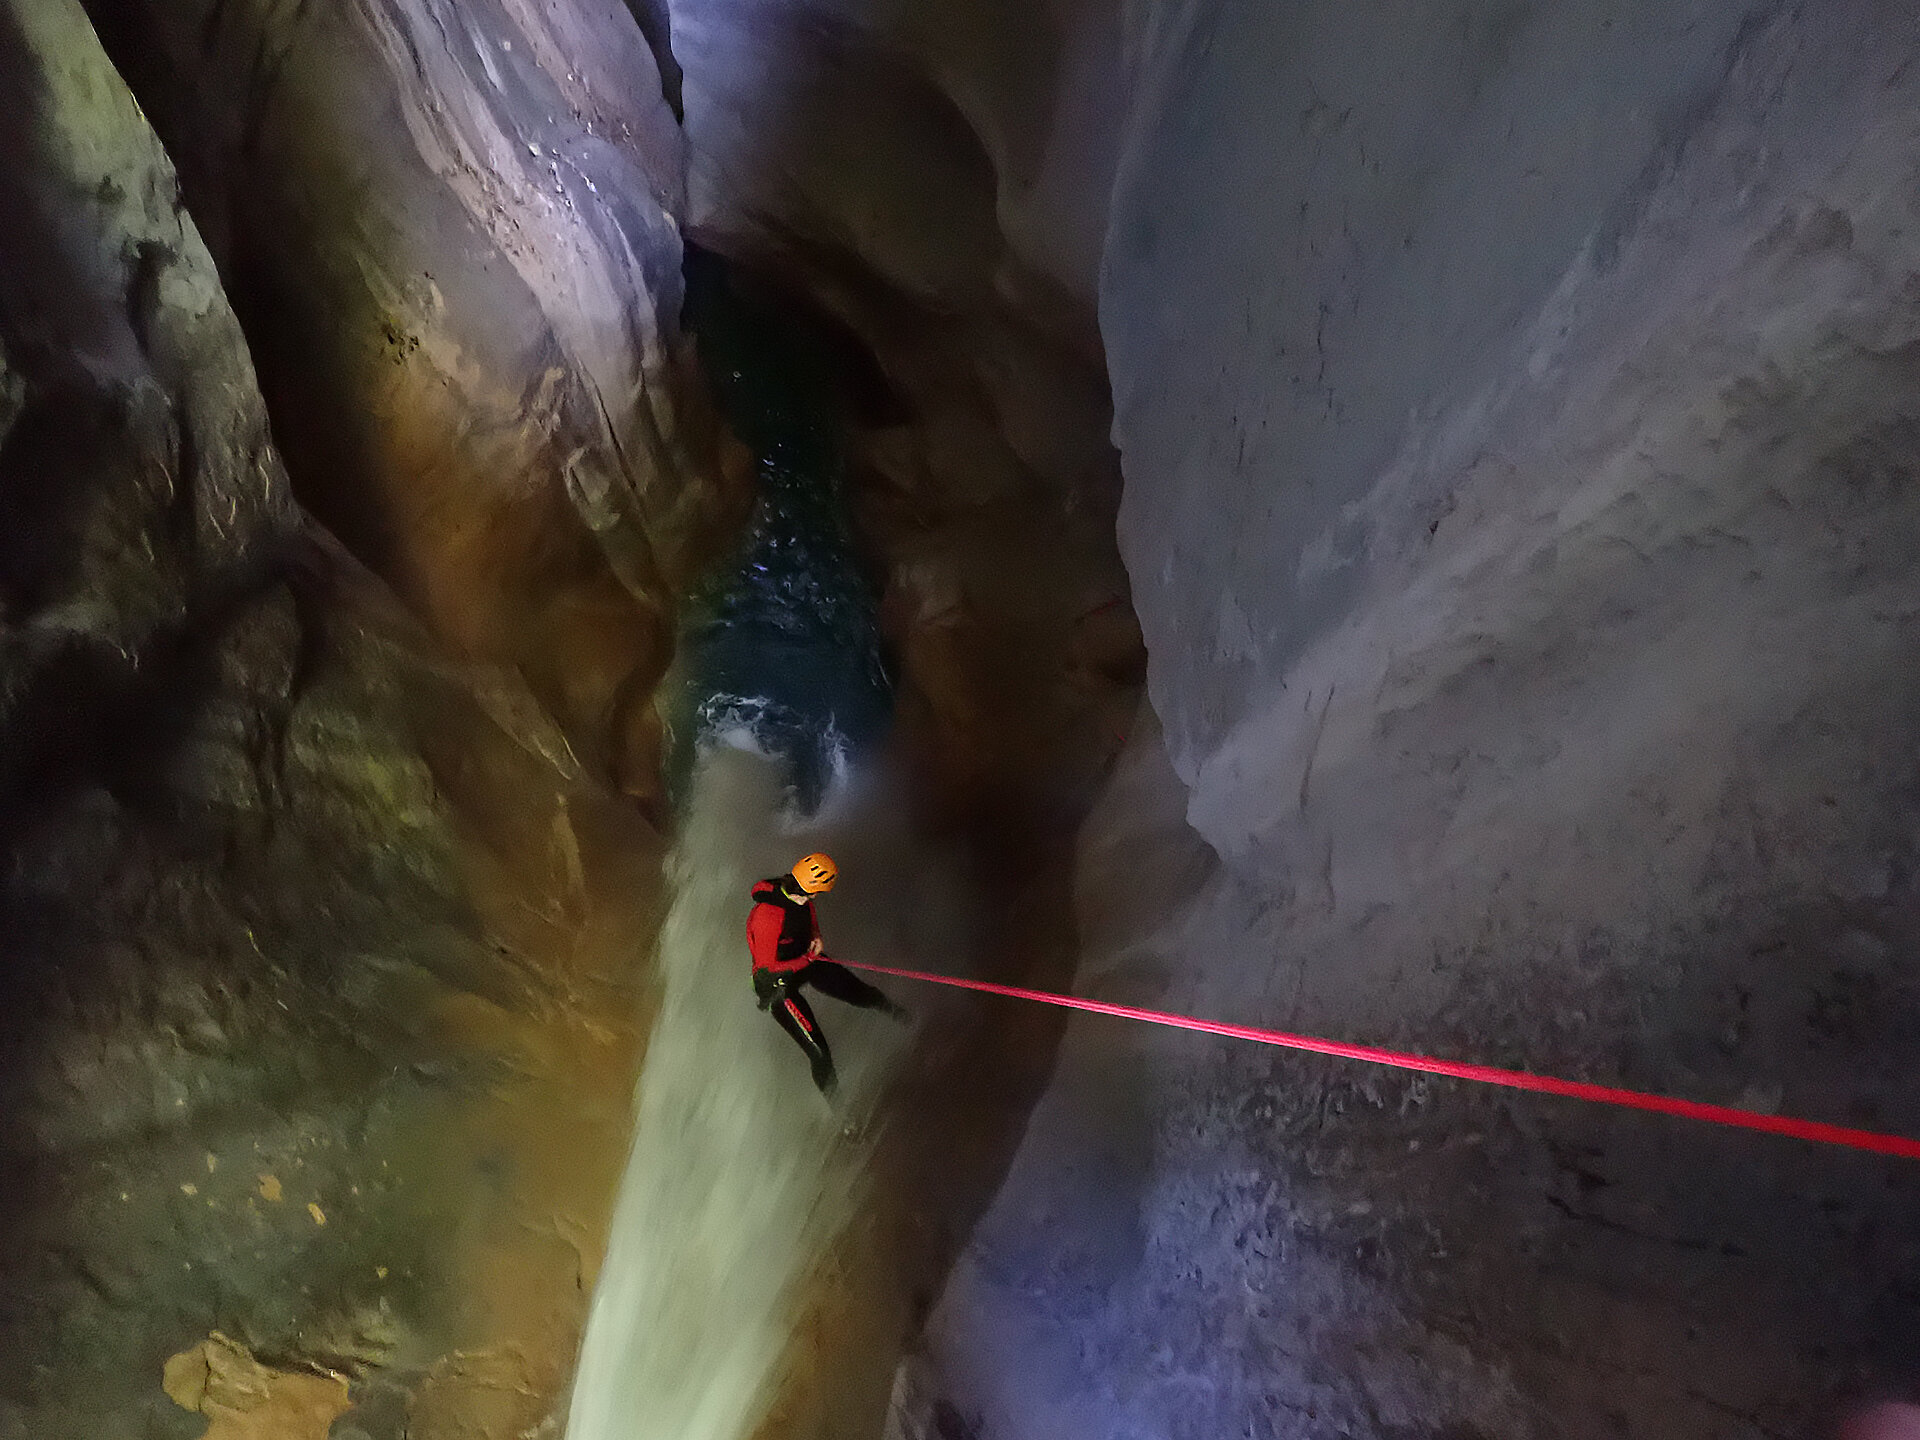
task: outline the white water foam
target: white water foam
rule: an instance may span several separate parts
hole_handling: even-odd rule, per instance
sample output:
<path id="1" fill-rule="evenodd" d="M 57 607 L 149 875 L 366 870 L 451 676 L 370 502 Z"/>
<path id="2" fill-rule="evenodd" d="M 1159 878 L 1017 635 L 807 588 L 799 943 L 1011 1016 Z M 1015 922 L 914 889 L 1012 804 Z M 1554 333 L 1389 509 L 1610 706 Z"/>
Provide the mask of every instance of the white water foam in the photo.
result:
<path id="1" fill-rule="evenodd" d="M 849 879 L 822 910 L 827 936 L 873 950 L 899 941 L 912 885 L 911 847 L 885 835 L 890 808 L 875 809 L 836 797 L 834 825 L 793 829 L 777 762 L 746 748 L 713 747 L 699 760 L 669 878 L 674 898 L 659 941 L 658 971 L 664 994 L 639 1083 L 636 1130 L 577 1369 L 566 1433 L 568 1440 L 741 1440 L 764 1415 L 791 1332 L 801 1281 L 861 1204 L 863 1148 L 841 1136 L 846 1113 L 863 1114 L 875 1104 L 902 1033 L 883 1020 L 824 1001 L 816 1005 L 840 1066 L 841 1092 L 833 1109 L 812 1089 L 803 1055 L 753 1001 L 743 929 L 753 880 L 782 870 L 807 848 L 834 848 Z"/>

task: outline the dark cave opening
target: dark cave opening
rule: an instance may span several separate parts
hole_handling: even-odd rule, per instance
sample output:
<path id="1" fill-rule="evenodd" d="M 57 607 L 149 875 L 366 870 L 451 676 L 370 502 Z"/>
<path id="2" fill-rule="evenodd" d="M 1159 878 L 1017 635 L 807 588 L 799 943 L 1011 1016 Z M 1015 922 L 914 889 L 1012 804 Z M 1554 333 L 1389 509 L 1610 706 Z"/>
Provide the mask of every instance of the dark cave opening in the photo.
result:
<path id="1" fill-rule="evenodd" d="M 823 324 L 795 323 L 792 307 L 746 295 L 721 258 L 688 245 L 683 325 L 693 338 L 723 417 L 752 450 L 758 486 L 751 513 L 735 548 L 686 598 L 681 630 L 670 726 L 679 743 L 669 761 L 675 786 L 682 793 L 699 747 L 731 734 L 780 756 L 801 812 L 816 810 L 836 774 L 859 762 L 885 737 L 893 690 L 877 621 L 878 596 L 849 525 L 841 412 L 848 375 L 865 383 L 853 399 L 870 407 L 888 397 L 876 369 L 849 337 L 834 351 L 822 346 Z"/>

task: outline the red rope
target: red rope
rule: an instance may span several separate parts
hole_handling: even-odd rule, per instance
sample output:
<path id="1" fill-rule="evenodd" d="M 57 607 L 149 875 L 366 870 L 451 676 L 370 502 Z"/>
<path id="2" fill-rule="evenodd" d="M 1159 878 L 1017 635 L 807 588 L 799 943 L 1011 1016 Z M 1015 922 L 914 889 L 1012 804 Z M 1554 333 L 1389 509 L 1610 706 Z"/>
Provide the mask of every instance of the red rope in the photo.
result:
<path id="1" fill-rule="evenodd" d="M 1920 1141 L 1901 1136 L 1604 1086 L 1527 1072 L 1445 1060 L 1369 1046 L 1355 1045 L 1268 1029 L 1213 1021 L 1004 985 L 842 960 L 850 968 L 1010 997 L 1397 1068 L 1665 1114 L 1889 1155 L 1920 1159 Z"/>

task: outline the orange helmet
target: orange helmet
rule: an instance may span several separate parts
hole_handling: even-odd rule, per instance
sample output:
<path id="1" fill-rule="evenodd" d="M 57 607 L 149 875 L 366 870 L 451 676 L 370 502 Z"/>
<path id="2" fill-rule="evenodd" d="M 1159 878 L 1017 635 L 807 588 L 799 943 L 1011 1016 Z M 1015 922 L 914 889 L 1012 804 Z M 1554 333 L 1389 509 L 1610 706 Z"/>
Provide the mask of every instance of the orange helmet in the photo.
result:
<path id="1" fill-rule="evenodd" d="M 799 860 L 792 868 L 792 877 L 802 890 L 809 894 L 825 893 L 832 888 L 837 878 L 837 868 L 831 857 L 823 853 L 813 853 Z"/>

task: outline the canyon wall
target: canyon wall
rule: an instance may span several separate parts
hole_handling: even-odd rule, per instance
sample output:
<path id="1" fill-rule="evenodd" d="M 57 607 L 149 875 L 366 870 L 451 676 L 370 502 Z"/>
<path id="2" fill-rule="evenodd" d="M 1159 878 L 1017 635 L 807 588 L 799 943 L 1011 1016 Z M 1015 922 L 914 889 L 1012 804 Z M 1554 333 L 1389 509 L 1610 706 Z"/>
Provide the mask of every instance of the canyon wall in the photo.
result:
<path id="1" fill-rule="evenodd" d="M 347 142 L 305 123 L 229 138 L 262 169 L 217 203 L 180 176 L 76 5 L 35 0 L 0 11 L 0 355 L 0 951 L 3 967 L 5 1361 L 0 1362 L 0 1433 L 32 1437 L 522 1435 L 550 1418 L 570 1370 L 630 1124 L 631 1084 L 649 1011 L 642 958 L 660 906 L 658 829 L 621 789 L 650 794 L 649 677 L 663 664 L 664 581 L 616 578 L 621 536 L 637 533 L 582 481 L 598 451 L 510 468 L 521 442 L 547 456 L 569 433 L 521 404 L 561 406 L 589 362 L 611 386 L 637 335 L 542 337 L 528 316 L 604 314 L 597 292 L 573 308 L 496 274 L 448 235 L 444 285 L 482 287 L 496 306 L 444 307 L 428 277 L 382 270 L 429 203 L 410 177 L 385 217 L 364 179 L 331 192 L 267 141 L 388 165 L 402 124 Z M 695 535 L 723 484 L 714 469 L 655 498 L 656 537 Z M 657 211 L 643 299 L 671 307 L 679 253 Z M 257 44 L 239 59 L 264 90 L 305 99 L 286 55 Z M 232 120 L 213 76 L 177 98 Z M 254 285 L 250 335 L 226 298 L 235 272 Z M 295 495 L 339 517 L 354 552 L 307 519 Z M 329 91 L 335 119 L 377 121 L 380 107 Z M 491 321 L 499 327 L 460 354 L 445 331 Z M 265 216 L 256 208 L 292 194 L 320 211 Z M 279 439 L 290 432 L 305 464 L 291 482 Z"/>
<path id="2" fill-rule="evenodd" d="M 560 7 L 419 0 L 351 7 L 103 2 L 91 7 L 103 39 L 168 149 L 249 337 L 297 496 L 457 654 L 518 669 L 566 742 L 560 760 L 658 807 L 659 728 L 651 693 L 670 655 L 671 595 L 686 584 L 707 537 L 738 516 L 745 477 L 735 462 L 730 489 L 712 462 L 718 433 L 678 334 L 681 246 L 674 217 L 683 185 L 679 134 L 644 34 L 618 0 Z"/>
<path id="3" fill-rule="evenodd" d="M 1099 301 L 1126 484 L 1120 526 L 1164 741 L 1143 728 L 1080 845 L 1081 988 L 1104 997 L 1912 1133 L 1920 852 L 1914 747 L 1916 484 L 1915 21 L 1901 6 L 1291 6 L 1220 3 L 1130 7 L 1126 125 Z M 1896 1161 L 1166 1036 L 1076 1020 L 1021 1154 L 900 1382 L 898 1434 L 1017 1436 L 1798 1434 L 1841 1399 L 1915 1385 L 1914 1177 Z"/>
<path id="4" fill-rule="evenodd" d="M 1920 21 L 1892 2 L 1274 5 L 1251 0 L 946 4 L 873 0 L 380 0 L 334 8 L 223 0 L 14 0 L 0 19 L 0 930 L 6 1300 L 0 1434 L 433 1437 L 553 1434 L 610 1213 L 649 1024 L 666 821 L 655 689 L 671 660 L 675 602 L 746 510 L 747 455 L 722 434 L 678 330 L 683 232 L 806 338 L 840 411 L 849 503 L 899 680 L 886 824 L 830 836 L 968 904 L 931 962 L 1123 1000 L 1917 1134 L 1912 953 L 1920 935 L 1917 649 Z M 1402 1439 L 1803 1434 L 1847 1397 L 1912 1396 L 1920 1277 L 1910 1166 L 981 1001 L 920 996 L 923 1025 L 869 1139 L 821 1134 L 870 1186 L 859 1221 L 809 1240 L 787 1349 L 741 1427 L 768 1434 L 942 1440 L 1357 1434 Z M 869 949 L 912 935 L 855 902 Z M 688 955 L 683 995 L 720 991 Z"/>

